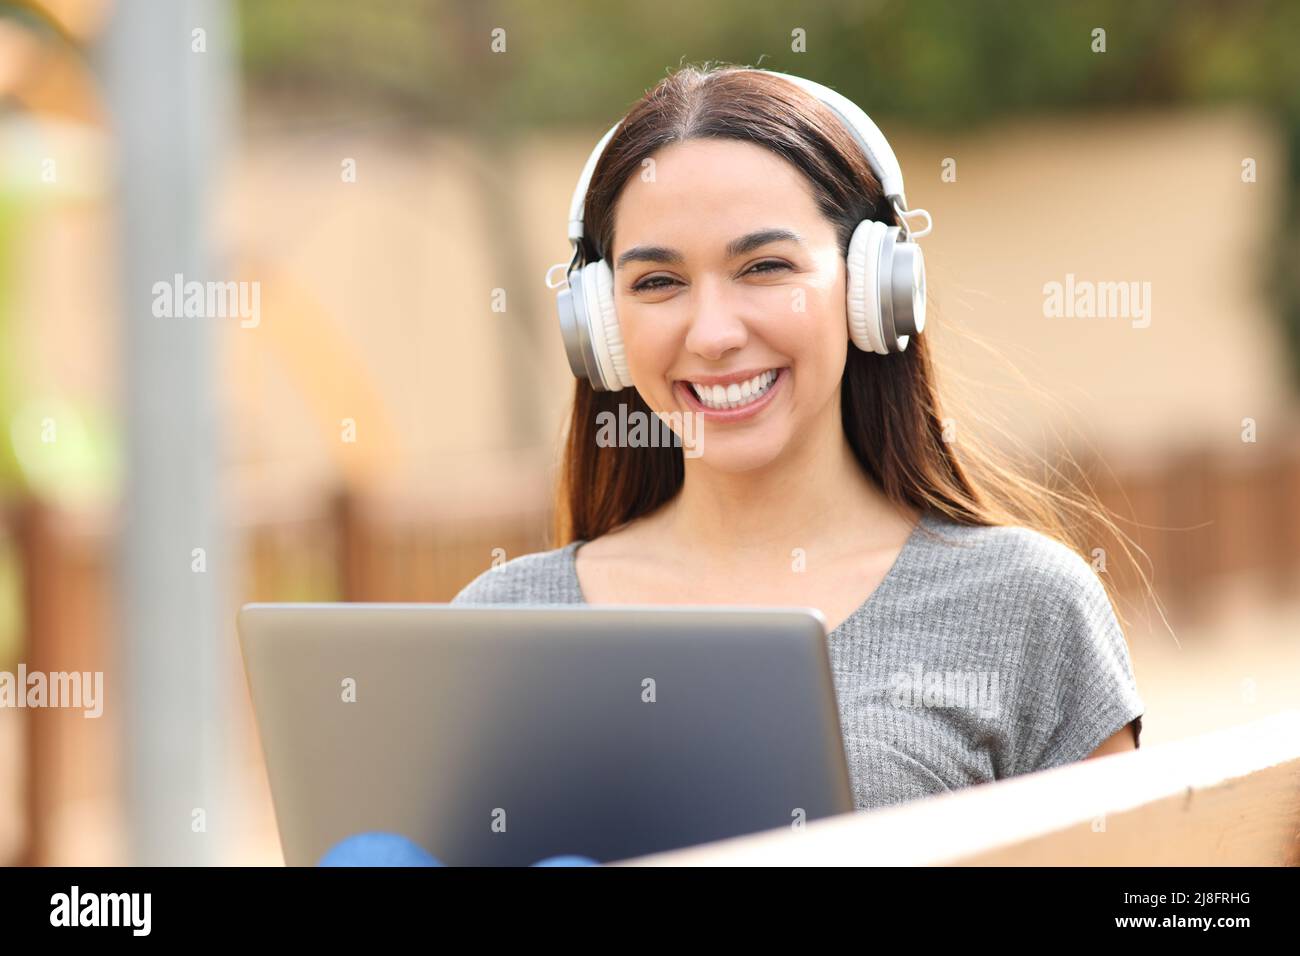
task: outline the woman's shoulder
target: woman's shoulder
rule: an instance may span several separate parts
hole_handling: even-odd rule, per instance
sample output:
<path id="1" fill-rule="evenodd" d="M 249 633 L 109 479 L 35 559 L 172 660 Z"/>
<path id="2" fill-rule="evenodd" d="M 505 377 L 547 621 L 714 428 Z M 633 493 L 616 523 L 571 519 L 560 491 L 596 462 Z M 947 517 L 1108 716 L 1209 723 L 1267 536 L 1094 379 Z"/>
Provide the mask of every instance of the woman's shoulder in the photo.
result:
<path id="1" fill-rule="evenodd" d="M 1091 564 L 1076 550 L 1060 540 L 1034 528 L 1016 525 L 973 525 L 963 524 L 935 512 L 929 512 L 925 521 L 926 529 L 933 533 L 921 536 L 926 557 L 931 561 L 985 571 L 994 578 L 1019 577 L 1030 583 L 1072 590 L 1099 580 Z M 1099 549 L 1093 553 L 1094 560 L 1102 554 Z"/>
<path id="2" fill-rule="evenodd" d="M 581 542 L 576 541 L 562 547 L 531 553 L 503 561 L 498 554 L 491 567 L 481 573 L 457 593 L 450 603 L 454 605 L 477 604 L 580 603 L 581 599 L 572 570 L 572 552 Z"/>
<path id="3" fill-rule="evenodd" d="M 1126 640 L 1103 583 L 1104 563 L 1093 564 L 1101 554 L 1083 545 L 1094 561 L 1043 531 L 1021 526 L 967 526 L 943 518 L 932 521 L 944 542 L 927 545 L 933 553 L 929 576 L 936 582 L 926 617 L 958 638 L 949 642 L 957 655 L 974 646 L 983 660 L 992 661 L 1013 704 L 1007 711 L 1011 748 L 1001 775 L 1052 766 L 1084 757 L 1130 721 L 1141 721 L 1145 706 L 1138 691 Z"/>
<path id="4" fill-rule="evenodd" d="M 920 554 L 913 568 L 918 578 L 970 610 L 986 611 L 1004 620 L 1008 613 L 1037 625 L 1062 623 L 1063 619 L 1099 627 L 1110 627 L 1114 616 L 1099 572 L 1104 573 L 1104 560 L 1097 568 L 1069 545 L 1037 529 L 1018 525 L 968 526 L 931 511 L 926 518 L 927 534 L 920 536 Z M 1093 555 L 1094 561 L 1105 555 L 1098 549 Z"/>

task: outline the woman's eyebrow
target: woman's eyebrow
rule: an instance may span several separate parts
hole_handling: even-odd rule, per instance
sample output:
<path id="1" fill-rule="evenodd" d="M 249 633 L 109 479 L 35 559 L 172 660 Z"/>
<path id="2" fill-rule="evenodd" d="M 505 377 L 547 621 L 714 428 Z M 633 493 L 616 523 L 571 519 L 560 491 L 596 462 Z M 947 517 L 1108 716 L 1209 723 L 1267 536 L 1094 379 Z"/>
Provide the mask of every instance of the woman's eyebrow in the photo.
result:
<path id="1" fill-rule="evenodd" d="M 802 244 L 804 239 L 793 231 L 782 228 L 768 228 L 755 231 L 731 241 L 726 248 L 726 255 L 728 259 L 739 257 L 765 245 L 780 241 L 791 241 Z M 678 250 L 660 246 L 636 246 L 626 251 L 617 258 L 616 269 L 620 269 L 628 263 L 636 261 L 680 264 L 684 258 Z"/>

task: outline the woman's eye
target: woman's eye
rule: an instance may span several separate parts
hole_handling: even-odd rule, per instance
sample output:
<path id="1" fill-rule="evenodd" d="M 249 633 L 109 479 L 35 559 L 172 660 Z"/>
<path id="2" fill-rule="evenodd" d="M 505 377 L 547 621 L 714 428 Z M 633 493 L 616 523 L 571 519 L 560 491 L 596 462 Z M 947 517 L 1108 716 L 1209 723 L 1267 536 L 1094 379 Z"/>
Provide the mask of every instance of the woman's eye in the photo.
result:
<path id="1" fill-rule="evenodd" d="M 676 283 L 674 279 L 664 276 L 652 276 L 637 283 L 631 287 L 631 292 L 638 293 L 665 289 Z M 766 260 L 752 266 L 743 274 L 767 274 L 775 271 L 788 270 L 792 267 L 787 263 L 776 260 Z"/>
<path id="2" fill-rule="evenodd" d="M 786 263 L 775 260 L 767 260 L 758 263 L 749 270 L 750 273 L 758 272 L 758 274 L 764 274 L 773 271 L 773 269 L 764 269 L 760 267 L 768 266 L 778 270 L 781 269 L 788 269 L 791 267 Z"/>
<path id="3" fill-rule="evenodd" d="M 664 276 L 655 276 L 644 280 L 636 284 L 632 288 L 633 292 L 653 291 L 659 289 L 665 288 L 668 286 L 655 284 L 660 282 L 672 284 L 673 280 Z"/>

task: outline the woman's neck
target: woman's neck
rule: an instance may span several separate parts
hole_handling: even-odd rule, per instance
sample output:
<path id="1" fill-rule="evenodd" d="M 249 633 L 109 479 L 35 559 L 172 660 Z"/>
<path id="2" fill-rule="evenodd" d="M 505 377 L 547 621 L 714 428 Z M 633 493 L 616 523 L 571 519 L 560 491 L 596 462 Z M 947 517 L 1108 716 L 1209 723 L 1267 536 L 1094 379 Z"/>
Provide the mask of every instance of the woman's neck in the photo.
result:
<path id="1" fill-rule="evenodd" d="M 916 518 L 915 512 L 893 506 L 861 469 L 852 452 L 837 414 L 826 426 L 789 445 L 781 458 L 764 467 L 733 474 L 710 468 L 702 459 L 687 459 L 683 487 L 664 509 L 660 531 L 670 552 L 711 567 L 742 567 L 750 560 L 769 562 L 775 551 L 789 556 L 795 547 L 828 555 L 842 555 L 891 545 L 906 538 Z"/>

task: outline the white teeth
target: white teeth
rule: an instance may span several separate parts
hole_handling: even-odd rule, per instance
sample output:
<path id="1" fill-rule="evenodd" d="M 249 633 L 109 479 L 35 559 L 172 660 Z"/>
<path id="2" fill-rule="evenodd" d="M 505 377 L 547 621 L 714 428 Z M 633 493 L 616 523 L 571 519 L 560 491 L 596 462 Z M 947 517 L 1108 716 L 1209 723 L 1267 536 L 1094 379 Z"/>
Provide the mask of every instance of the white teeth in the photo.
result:
<path id="1" fill-rule="evenodd" d="M 743 383 L 733 383 L 726 386 L 716 385 L 712 386 L 690 383 L 701 403 L 711 408 L 724 409 L 737 408 L 757 400 L 768 390 L 778 375 L 778 370 L 769 370 Z"/>

